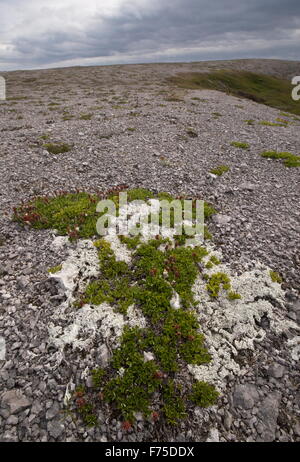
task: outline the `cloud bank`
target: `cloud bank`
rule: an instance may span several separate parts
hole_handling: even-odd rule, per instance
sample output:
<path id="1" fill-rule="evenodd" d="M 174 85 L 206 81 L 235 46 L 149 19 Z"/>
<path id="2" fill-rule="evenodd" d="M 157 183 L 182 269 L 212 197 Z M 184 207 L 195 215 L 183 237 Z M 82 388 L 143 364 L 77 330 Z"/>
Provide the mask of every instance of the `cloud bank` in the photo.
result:
<path id="1" fill-rule="evenodd" d="M 81 65 L 181 61 L 192 61 L 259 57 L 268 58 L 293 59 L 299 60 L 300 26 L 300 0 L 212 0 L 84 0 L 47 1 L 43 0 L 0 0 L 0 70 L 42 68 Z"/>

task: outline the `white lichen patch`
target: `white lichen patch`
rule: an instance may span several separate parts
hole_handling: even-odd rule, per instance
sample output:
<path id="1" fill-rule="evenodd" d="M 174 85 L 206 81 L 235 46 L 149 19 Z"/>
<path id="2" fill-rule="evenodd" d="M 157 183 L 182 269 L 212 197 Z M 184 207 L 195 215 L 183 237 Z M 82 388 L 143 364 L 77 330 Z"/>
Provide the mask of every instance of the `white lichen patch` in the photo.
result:
<path id="1" fill-rule="evenodd" d="M 288 342 L 287 343 L 291 353 L 291 356 L 293 360 L 298 362 L 300 359 L 300 336 L 297 336 L 292 339 L 288 340 Z"/>
<path id="2" fill-rule="evenodd" d="M 170 303 L 171 307 L 175 309 L 179 309 L 181 307 L 180 298 L 180 297 L 177 292 L 173 290 L 173 295 L 170 301 Z"/>
<path id="3" fill-rule="evenodd" d="M 126 320 L 127 318 L 126 324 L 127 324 L 131 327 L 136 327 L 143 328 L 147 327 L 147 323 L 146 319 L 143 314 L 135 305 L 128 306 Z"/>
<path id="4" fill-rule="evenodd" d="M 68 236 L 55 236 L 51 244 L 51 249 L 55 251 L 57 251 L 71 244 Z"/>
<path id="5" fill-rule="evenodd" d="M 241 295 L 241 299 L 235 300 L 228 300 L 226 291 L 220 290 L 219 297 L 211 298 L 206 289 L 206 283 L 200 276 L 195 283 L 194 288 L 195 297 L 199 304 L 197 310 L 199 314 L 198 318 L 202 331 L 205 335 L 207 347 L 213 359 L 209 364 L 198 366 L 189 365 L 189 369 L 196 379 L 212 383 L 220 390 L 226 386 L 225 377 L 229 375 L 244 375 L 248 370 L 240 366 L 235 358 L 241 350 L 255 350 L 255 342 L 260 342 L 266 337 L 266 331 L 261 324 L 262 317 L 267 319 L 270 330 L 277 334 L 291 328 L 298 329 L 297 325 L 292 321 L 285 320 L 280 309 L 275 307 L 282 307 L 284 302 L 284 292 L 279 284 L 272 282 L 269 273 L 270 269 L 257 263 L 253 270 L 245 272 L 239 276 L 230 274 L 230 268 L 225 264 L 218 265 L 206 271 L 210 275 L 217 271 L 225 272 L 230 277 L 233 290 Z"/>
<path id="6" fill-rule="evenodd" d="M 52 322 L 49 327 L 50 343 L 58 348 L 62 350 L 66 345 L 70 345 L 81 350 L 89 348 L 96 337 L 101 341 L 109 340 L 112 347 L 118 346 L 118 340 L 122 334 L 125 323 L 123 315 L 115 312 L 109 304 L 105 303 L 97 306 L 85 305 L 81 308 L 75 311 L 72 317 L 72 321 L 67 327 L 63 328 L 59 325 L 55 325 Z"/>
<path id="7" fill-rule="evenodd" d="M 99 262 L 97 250 L 93 244 L 93 242 L 89 240 L 78 241 L 77 248 L 70 250 L 69 255 L 64 263 L 62 263 L 62 269 L 55 273 L 51 273 L 49 277 L 58 281 L 70 302 L 73 297 L 73 293 L 75 289 L 80 287 L 84 281 L 88 281 L 91 277 L 96 277 L 99 273 Z"/>
<path id="8" fill-rule="evenodd" d="M 218 297 L 212 299 L 207 291 L 206 282 L 200 274 L 194 284 L 193 291 L 198 304 L 196 308 L 201 330 L 205 336 L 206 344 L 212 358 L 210 363 L 199 366 L 189 365 L 189 370 L 197 380 L 213 383 L 220 391 L 226 386 L 226 376 L 243 376 L 247 371 L 247 366 L 241 366 L 237 359 L 239 352 L 247 350 L 256 355 L 255 349 L 256 343 L 264 340 L 268 329 L 277 335 L 289 329 L 300 329 L 293 321 L 287 320 L 283 317 L 284 292 L 279 284 L 270 279 L 270 269 L 258 263 L 255 264 L 253 269 L 238 275 L 232 273 L 229 265 L 221 263 L 203 270 L 209 276 L 220 272 L 228 275 L 231 283 L 231 290 L 241 295 L 241 299 L 229 300 L 227 291 L 221 288 Z M 112 349 L 118 347 L 125 325 L 143 328 L 147 327 L 147 322 L 141 311 L 134 305 L 129 306 L 126 316 L 116 312 L 113 307 L 106 303 L 96 306 L 87 304 L 77 310 L 73 305 L 76 290 L 84 290 L 90 280 L 100 274 L 98 251 L 91 240 L 78 241 L 76 249 L 69 249 L 69 254 L 60 271 L 49 276 L 59 281 L 67 297 L 66 301 L 61 304 L 53 315 L 49 330 L 50 341 L 61 353 L 66 345 L 87 351 L 95 341 L 100 349 L 105 343 Z M 133 252 L 123 245 L 115 233 L 111 233 L 105 237 L 118 259 L 130 264 Z M 128 208 L 133 220 L 131 224 L 141 222 L 141 218 L 149 215 L 152 206 L 145 204 L 141 207 L 135 204 L 129 204 Z M 203 258 L 202 266 L 207 264 L 213 256 L 222 262 L 222 253 L 211 245 L 206 245 L 209 254 Z M 293 338 L 290 342 L 291 358 L 296 361 L 300 354 L 299 342 Z M 141 228 L 142 235 L 141 240 L 146 241 L 154 237 L 147 224 Z M 174 290 L 170 303 L 171 307 L 180 309 L 180 296 Z M 195 246 L 195 241 L 190 241 L 191 246 Z M 262 320 L 266 320 L 268 327 L 263 324 Z M 122 215 L 116 219 L 122 220 Z"/>
<path id="9" fill-rule="evenodd" d="M 130 252 L 125 244 L 122 244 L 119 238 L 116 234 L 111 233 L 106 236 L 105 235 L 105 240 L 109 242 L 111 248 L 115 255 L 116 260 L 121 261 L 123 261 L 128 264 L 131 262 L 132 256 L 131 252 Z"/>
<path id="10" fill-rule="evenodd" d="M 172 240 L 177 231 L 171 227 L 162 227 L 153 220 L 150 224 L 148 221 L 149 216 L 158 216 L 160 209 L 160 201 L 157 199 L 150 199 L 146 202 L 132 201 L 126 206 L 120 208 L 118 217 L 111 217 L 112 228 L 109 230 L 109 234 L 114 235 L 116 234 L 116 228 L 120 234 L 124 234 L 132 237 L 137 234 L 139 234 L 142 242 L 146 242 L 150 239 L 152 239 L 159 234 L 164 238 L 168 238 Z"/>
<path id="11" fill-rule="evenodd" d="M 143 328 L 147 326 L 146 320 L 140 311 L 132 305 L 128 309 L 126 317 L 115 311 L 113 307 L 107 303 L 103 303 L 100 305 L 92 305 L 86 304 L 78 310 L 73 310 L 73 314 L 68 313 L 68 318 L 73 320 L 64 328 L 51 322 L 49 328 L 50 343 L 62 351 L 67 344 L 81 350 L 89 348 L 96 337 L 100 344 L 103 342 L 109 342 L 110 347 L 113 349 L 119 346 L 119 340 L 123 332 L 124 326 L 137 327 Z"/>
<path id="12" fill-rule="evenodd" d="M 99 264 L 98 252 L 92 241 L 88 240 L 78 241 L 76 249 L 70 249 L 69 255 L 64 263 L 63 261 L 61 271 L 48 276 L 58 281 L 66 294 L 67 299 L 58 307 L 53 315 L 52 320 L 48 328 L 49 332 L 49 343 L 61 351 L 68 345 L 81 350 L 90 348 L 96 338 L 99 344 L 107 341 L 112 349 L 117 347 L 125 325 L 136 326 L 142 328 L 146 327 L 147 323 L 145 318 L 139 309 L 132 305 L 128 308 L 126 317 L 115 311 L 113 307 L 107 303 L 103 303 L 100 305 L 92 305 L 86 304 L 79 309 L 76 308 L 72 305 L 76 298 L 74 294 L 75 289 L 84 290 L 86 286 L 92 278 L 98 276 L 101 270 Z M 110 243 L 112 239 L 106 238 Z"/>

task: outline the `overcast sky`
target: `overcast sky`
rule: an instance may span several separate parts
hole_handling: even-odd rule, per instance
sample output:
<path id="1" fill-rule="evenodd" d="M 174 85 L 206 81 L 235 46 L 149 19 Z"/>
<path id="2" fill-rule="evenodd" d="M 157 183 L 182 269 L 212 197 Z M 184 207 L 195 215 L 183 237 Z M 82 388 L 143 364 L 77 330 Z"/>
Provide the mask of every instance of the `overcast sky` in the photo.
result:
<path id="1" fill-rule="evenodd" d="M 90 0 L 0 0 L 0 70 L 43 68 L 79 65 L 183 61 L 195 61 L 217 59 L 250 58 L 254 57 L 291 59 L 300 60 L 300 0 Z"/>

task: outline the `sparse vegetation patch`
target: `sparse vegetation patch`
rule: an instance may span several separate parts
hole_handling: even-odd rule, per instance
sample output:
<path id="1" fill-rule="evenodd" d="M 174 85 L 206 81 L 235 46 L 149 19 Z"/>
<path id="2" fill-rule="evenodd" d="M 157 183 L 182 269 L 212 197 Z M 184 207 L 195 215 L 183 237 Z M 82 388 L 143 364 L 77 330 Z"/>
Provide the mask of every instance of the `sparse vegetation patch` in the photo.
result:
<path id="1" fill-rule="evenodd" d="M 43 145 L 43 146 L 49 153 L 57 155 L 58 154 L 67 152 L 71 150 L 72 148 L 71 146 L 65 143 L 58 144 L 48 143 L 46 144 Z"/>
<path id="2" fill-rule="evenodd" d="M 158 413 L 170 424 L 175 424 L 186 415 L 187 395 L 176 383 L 173 376 L 185 363 L 198 365 L 208 363 L 211 359 L 204 343 L 204 336 L 199 333 L 199 325 L 192 307 L 196 304 L 192 292 L 192 287 L 199 272 L 198 265 L 207 253 L 206 249 L 202 247 L 189 248 L 181 246 L 173 247 L 170 241 L 159 238 L 143 243 L 137 242 L 132 255 L 133 259 L 130 265 L 122 261 L 117 261 L 108 243 L 103 239 L 95 243 L 99 251 L 99 260 L 101 272 L 100 278 L 89 284 L 80 298 L 80 306 L 86 303 L 97 305 L 105 301 L 113 305 L 119 311 L 125 315 L 129 306 L 133 305 L 140 309 L 147 320 L 147 328 L 125 327 L 119 348 L 114 351 L 110 367 L 105 374 L 102 369 L 93 371 L 93 378 L 97 391 L 103 393 L 103 399 L 112 405 L 131 426 L 134 422 L 136 412 L 142 412 L 146 417 L 157 412 L 154 397 L 155 393 L 161 395 Z M 213 405 L 219 395 L 211 384 L 201 383 L 198 387 L 196 382 L 190 399 L 200 406 Z M 173 308 L 171 301 L 175 290 L 180 300 L 180 307 Z"/>
<path id="3" fill-rule="evenodd" d="M 194 403 L 199 406 L 213 405 L 219 395 L 212 385 L 190 381 L 181 386 L 175 375 L 189 364 L 198 365 L 209 363 L 211 359 L 194 310 L 197 304 L 192 289 L 196 279 L 199 275 L 199 265 L 209 252 L 202 246 L 186 247 L 184 241 L 160 237 L 142 242 L 139 235 L 132 238 L 124 236 L 119 240 L 131 250 L 131 259 L 130 263 L 117 259 L 108 240 L 104 238 L 94 241 L 99 260 L 99 276 L 89 282 L 83 292 L 78 293 L 74 308 L 79 310 L 85 305 L 97 306 L 107 302 L 118 312 L 126 316 L 130 307 L 135 306 L 145 318 L 148 327 L 125 327 L 119 347 L 114 350 L 110 364 L 107 368 L 94 368 L 91 372 L 93 384 L 93 392 L 87 392 L 84 387 L 78 388 L 74 396 L 75 406 L 84 423 L 89 426 L 96 425 L 97 397 L 102 396 L 123 419 L 123 425 L 129 428 L 134 422 L 137 411 L 155 420 L 165 419 L 168 424 L 176 424 L 187 415 L 187 407 Z M 76 232 L 78 237 L 92 237 L 95 233 L 95 204 L 99 196 L 81 192 L 72 194 L 60 194 L 53 198 L 38 198 L 30 204 L 15 210 L 15 217 L 18 221 L 28 223 L 37 228 L 55 228 L 61 234 L 68 234 L 71 226 Z M 156 197 L 170 201 L 174 199 L 169 193 L 154 194 L 146 189 L 128 190 L 128 202 L 139 199 L 146 200 Z M 111 191 L 107 195 L 119 206 L 117 191 Z M 62 265 L 48 269 L 51 274 L 61 271 Z M 210 216 L 215 210 L 206 204 L 206 215 Z M 220 263 L 218 259 L 211 257 L 212 264 Z"/>
<path id="4" fill-rule="evenodd" d="M 215 174 L 213 175 L 221 176 L 225 173 L 229 171 L 231 169 L 227 166 L 225 165 L 221 165 L 219 166 L 214 168 L 210 170 L 210 173 Z"/>
<path id="5" fill-rule="evenodd" d="M 277 127 L 286 127 L 286 123 L 271 122 L 267 121 L 260 121 L 259 124 L 264 126 Z"/>
<path id="6" fill-rule="evenodd" d="M 233 141 L 232 143 L 231 141 L 231 146 L 232 146 L 242 149 L 249 149 L 250 145 L 248 143 L 240 142 Z"/>
<path id="7" fill-rule="evenodd" d="M 267 151 L 264 152 L 260 155 L 265 158 L 279 160 L 284 160 L 284 165 L 289 168 L 296 167 L 300 167 L 300 156 L 297 156 L 288 152 Z"/>

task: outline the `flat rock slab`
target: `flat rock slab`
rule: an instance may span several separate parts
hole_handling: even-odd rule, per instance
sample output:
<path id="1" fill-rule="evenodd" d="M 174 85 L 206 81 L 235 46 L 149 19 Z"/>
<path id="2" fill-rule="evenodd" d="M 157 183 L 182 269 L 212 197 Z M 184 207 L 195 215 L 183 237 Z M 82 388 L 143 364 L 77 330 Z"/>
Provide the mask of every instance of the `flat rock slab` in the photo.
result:
<path id="1" fill-rule="evenodd" d="M 263 430 L 261 435 L 258 441 L 263 442 L 270 442 L 275 440 L 275 435 L 280 402 L 281 398 L 281 394 L 276 392 L 269 394 L 263 402 L 258 412 L 257 416 L 261 421 L 263 425 Z"/>
<path id="2" fill-rule="evenodd" d="M 9 408 L 10 414 L 16 414 L 26 409 L 31 406 L 31 403 L 21 391 L 17 389 L 13 389 L 6 392 L 2 395 L 1 406 L 2 407 Z"/>
<path id="3" fill-rule="evenodd" d="M 234 407 L 240 407 L 247 410 L 253 408 L 255 404 L 259 401 L 259 396 L 255 386 L 245 384 L 247 385 L 237 385 L 235 388 L 233 396 L 233 403 Z"/>

